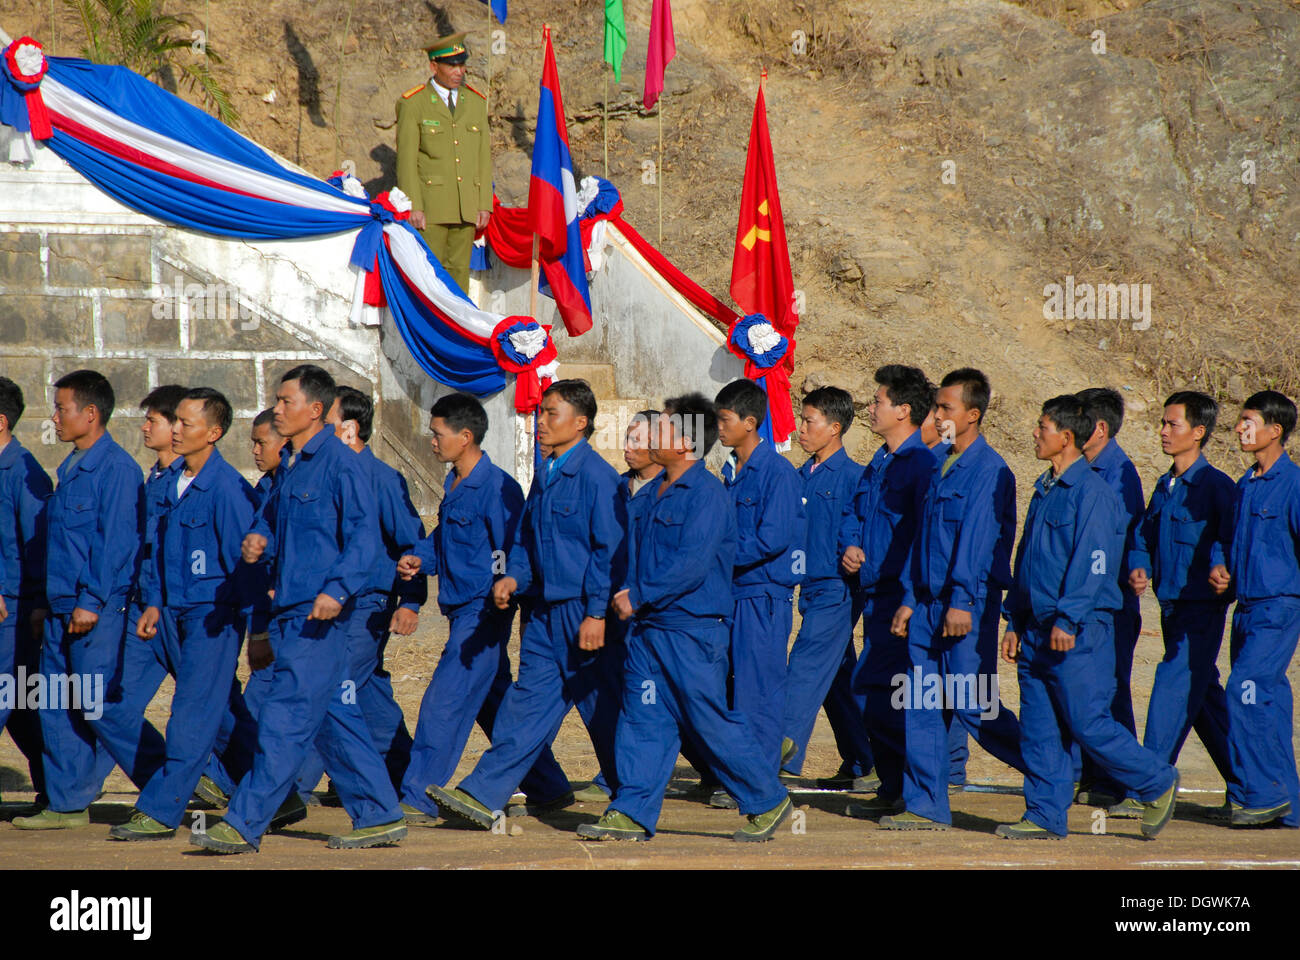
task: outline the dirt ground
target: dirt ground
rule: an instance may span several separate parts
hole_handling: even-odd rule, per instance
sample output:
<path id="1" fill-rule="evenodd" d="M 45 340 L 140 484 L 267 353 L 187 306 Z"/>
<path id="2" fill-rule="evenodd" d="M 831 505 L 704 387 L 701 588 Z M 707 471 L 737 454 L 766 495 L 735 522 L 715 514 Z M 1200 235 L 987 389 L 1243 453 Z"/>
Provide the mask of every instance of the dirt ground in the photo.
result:
<path id="1" fill-rule="evenodd" d="M 400 847 L 366 851 L 333 851 L 324 847 L 327 836 L 350 829 L 343 810 L 312 806 L 308 819 L 283 833 L 266 837 L 259 855 L 215 858 L 189 846 L 185 828 L 172 840 L 134 845 L 107 840 L 107 826 L 127 819 L 136 792 L 119 769 L 112 773 L 87 829 L 53 833 L 24 833 L 0 822 L 0 869 L 178 869 L 235 870 L 278 868 L 338 869 L 585 868 L 719 869 L 736 868 L 1053 868 L 1116 869 L 1191 868 L 1300 868 L 1300 830 L 1232 830 L 1210 823 L 1205 812 L 1223 802 L 1223 783 L 1194 734 L 1180 756 L 1182 789 L 1174 821 L 1155 842 L 1142 839 L 1136 821 L 1107 820 L 1104 835 L 1094 835 L 1094 809 L 1075 805 L 1070 816 L 1071 837 L 1061 842 L 1012 842 L 993 837 L 995 825 L 1018 819 L 1023 810 L 1019 777 L 972 743 L 967 791 L 953 796 L 954 829 L 945 833 L 892 833 L 842 815 L 853 796 L 816 790 L 810 778 L 832 774 L 839 762 L 825 716 L 819 716 L 804 771 L 807 780 L 791 789 L 798 811 L 770 844 L 740 845 L 728 839 L 741 822 L 736 814 L 677 797 L 665 800 L 658 835 L 649 843 L 585 842 L 575 838 L 577 824 L 596 821 L 604 805 L 582 804 L 544 818 L 510 818 L 512 833 L 492 834 L 441 823 L 431 828 L 413 828 Z M 419 702 L 446 637 L 445 622 L 430 605 L 415 636 L 394 639 L 388 661 L 398 700 L 413 727 Z M 0 739 L 0 819 L 10 820 L 18 803 L 33 799 L 24 761 L 7 735 Z M 1136 714 L 1143 719 L 1160 647 L 1158 611 L 1148 602 L 1133 677 Z M 553 752 L 574 781 L 591 777 L 597 769 L 588 738 L 575 711 L 563 724 Z M 488 743 L 476 728 L 453 783 L 468 773 Z M 1019 707 L 1015 670 L 1001 663 L 1000 688 L 1007 708 Z M 147 713 L 160 729 L 166 720 L 172 687 L 168 680 Z M 682 760 L 671 787 L 689 786 L 697 777 Z M 1225 678 L 1228 670 L 1226 643 L 1219 664 Z M 1292 666 L 1293 685 L 1300 671 Z"/>

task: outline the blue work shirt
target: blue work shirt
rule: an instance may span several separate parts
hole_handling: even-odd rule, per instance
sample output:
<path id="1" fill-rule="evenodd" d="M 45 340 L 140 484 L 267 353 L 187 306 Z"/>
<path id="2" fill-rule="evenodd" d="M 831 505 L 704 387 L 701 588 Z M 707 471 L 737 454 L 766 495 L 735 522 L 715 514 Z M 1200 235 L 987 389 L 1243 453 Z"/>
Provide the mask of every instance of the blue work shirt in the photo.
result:
<path id="1" fill-rule="evenodd" d="M 838 533 L 841 519 L 857 488 L 865 468 L 850 458 L 842 446 L 819 465 L 811 457 L 797 469 L 803 484 L 802 497 L 806 520 L 806 571 L 804 582 L 847 579 L 839 564 L 841 553 L 838 549 Z"/>
<path id="2" fill-rule="evenodd" d="M 721 618 L 733 616 L 734 606 L 732 578 L 737 546 L 737 524 L 731 497 L 718 479 L 709 473 L 702 461 L 697 461 L 659 496 L 659 481 L 653 481 L 646 502 L 638 507 L 629 522 L 628 597 L 638 620 L 652 625 L 672 626 L 688 618 Z"/>
<path id="3" fill-rule="evenodd" d="M 1132 461 L 1114 439 L 1110 439 L 1091 463 L 1092 470 L 1100 475 L 1120 500 L 1126 518 L 1125 555 L 1116 563 L 1117 583 L 1124 598 L 1124 605 L 1134 611 L 1138 610 L 1138 600 L 1127 580 L 1131 569 L 1128 564 L 1128 554 L 1133 548 L 1134 536 L 1143 516 L 1145 500 L 1139 475 Z"/>
<path id="4" fill-rule="evenodd" d="M 935 470 L 924 502 L 909 564 L 905 568 L 903 605 L 914 608 L 918 602 L 943 601 L 949 608 L 970 612 L 984 600 L 990 587 L 998 591 L 1010 585 L 1010 563 L 1016 529 L 1015 476 L 1002 458 L 980 434 L 946 471 Z"/>
<path id="5" fill-rule="evenodd" d="M 480 606 L 491 590 L 515 544 L 524 501 L 522 489 L 515 479 L 493 463 L 487 453 L 483 453 L 471 471 L 453 487 L 449 486 L 439 506 L 437 524 L 430 534 L 417 542 L 412 552 L 421 559 L 421 574 L 439 577 L 438 604 L 443 615 L 451 615 L 457 608 L 472 602 Z"/>
<path id="6" fill-rule="evenodd" d="M 1151 580 L 1153 590 L 1163 605 L 1177 601 L 1227 603 L 1232 600 L 1232 590 L 1217 595 L 1207 581 L 1211 567 L 1222 562 L 1231 548 L 1236 490 L 1234 483 L 1226 474 L 1210 465 L 1202 454 L 1181 476 L 1175 477 L 1171 469 L 1157 481 L 1148 506 L 1135 532 L 1128 560 L 1128 569 L 1146 571 Z"/>
<path id="7" fill-rule="evenodd" d="M 865 468 L 853 497 L 846 505 L 840 524 L 837 548 L 841 556 L 851 545 L 863 549 L 865 558 L 853 582 L 857 588 L 868 594 L 900 592 L 903 569 L 910 554 L 924 499 L 929 489 L 932 474 L 939 469 L 933 452 L 922 441 L 920 431 L 916 430 L 892 453 L 884 443 L 880 445 Z"/>
<path id="8" fill-rule="evenodd" d="M 722 469 L 722 479 L 735 507 L 737 539 L 733 585 L 735 599 L 767 595 L 788 597 L 803 577 L 807 559 L 800 556 L 806 541 L 806 518 L 803 503 L 803 485 L 797 470 L 766 441 L 760 441 L 738 473 L 734 458 L 727 460 Z"/>
<path id="9" fill-rule="evenodd" d="M 1021 634 L 1032 622 L 1046 629 L 1056 626 L 1076 637 L 1081 625 L 1098 611 L 1118 611 L 1123 603 L 1113 569 L 1121 562 L 1127 520 L 1118 497 L 1081 455 L 1052 483 L 1049 469 L 1037 479 L 1016 556 L 1012 585 L 1004 603 L 1004 613 L 1011 629 Z"/>
<path id="10" fill-rule="evenodd" d="M 269 497 L 274 484 L 275 477 L 277 471 L 268 471 L 262 475 L 254 486 L 254 491 L 256 504 L 259 511 L 266 502 Z"/>
<path id="11" fill-rule="evenodd" d="M 78 608 L 97 614 L 110 604 L 124 604 L 135 579 L 143 529 L 143 480 L 140 466 L 106 432 L 72 464 L 68 463 L 77 453 L 71 453 L 57 469 L 58 485 L 47 506 L 48 526 L 46 588 L 50 611 L 64 616 Z"/>
<path id="12" fill-rule="evenodd" d="M 265 633 L 270 613 L 271 601 L 268 592 L 271 587 L 271 574 L 269 560 L 265 555 L 254 565 L 244 564 L 240 569 L 238 580 L 242 593 L 244 608 L 243 612 L 248 621 L 250 634 Z M 279 470 L 264 472 L 253 487 L 253 494 L 255 509 L 254 526 L 270 496 Z"/>
<path id="13" fill-rule="evenodd" d="M 137 599 L 148 606 L 148 599 L 158 586 L 152 581 L 156 568 L 151 559 L 157 548 L 157 530 L 160 516 L 167 510 L 169 489 L 174 492 L 177 479 L 184 465 L 184 457 L 177 457 L 169 466 L 163 467 L 156 461 L 149 469 L 144 482 L 144 527 L 138 573 Z"/>
<path id="14" fill-rule="evenodd" d="M 1252 466 L 1237 483 L 1235 507 L 1236 525 L 1227 566 L 1236 587 L 1238 601 L 1250 602 L 1281 597 L 1300 597 L 1300 468 L 1284 452 L 1265 474 L 1256 477 Z"/>
<path id="15" fill-rule="evenodd" d="M 423 524 L 411 501 L 406 480 L 396 469 L 375 457 L 370 447 L 366 445 L 358 454 L 371 476 L 376 502 L 382 546 L 366 585 L 369 591 L 396 595 L 399 606 L 416 611 L 427 599 L 427 578 L 415 577 L 408 581 L 397 577 L 396 566 L 401 556 L 412 553 L 414 547 L 425 535 Z"/>
<path id="16" fill-rule="evenodd" d="M 52 482 L 33 456 L 16 438 L 12 438 L 0 453 L 0 594 L 9 602 L 9 615 L 16 616 L 12 603 L 20 598 L 28 599 L 32 609 L 45 609 L 46 543 L 46 504 L 53 490 Z"/>
<path id="17" fill-rule="evenodd" d="M 636 493 L 632 493 L 631 484 L 636 474 L 631 468 L 620 475 L 618 491 L 623 505 L 625 521 L 625 533 L 630 532 L 634 525 L 636 512 L 647 508 L 648 504 L 655 496 L 663 477 L 662 468 L 657 474 L 639 487 Z M 627 576 L 626 563 L 620 562 L 612 572 L 611 580 L 612 584 L 611 595 L 615 594 L 627 584 Z M 627 561 L 627 552 L 625 548 L 617 556 L 619 561 Z"/>
<path id="18" fill-rule="evenodd" d="M 242 540 L 252 525 L 256 509 L 254 488 L 214 449 L 178 500 L 176 481 L 182 471 L 167 471 L 173 476 L 164 511 L 158 519 L 149 592 L 144 599 L 148 606 L 176 609 L 206 604 L 241 606 L 242 598 L 236 572 L 241 565 Z"/>
<path id="19" fill-rule="evenodd" d="M 266 552 L 271 558 L 274 592 L 271 609 L 278 611 L 313 602 L 322 593 L 343 604 L 363 591 L 381 549 L 378 518 L 371 480 L 362 461 L 338 439 L 332 426 L 327 425 L 304 445 L 294 466 L 289 466 L 293 450 L 285 444 L 272 493 L 255 523 L 253 531 L 267 538 Z"/>
<path id="20" fill-rule="evenodd" d="M 586 616 L 604 618 L 611 599 L 613 575 L 625 568 L 624 537 L 625 508 L 618 491 L 619 474 L 582 439 L 563 458 L 547 483 L 536 473 L 522 513 L 519 537 L 509 555 L 507 572 L 518 583 L 518 592 L 553 604 L 583 598 Z"/>

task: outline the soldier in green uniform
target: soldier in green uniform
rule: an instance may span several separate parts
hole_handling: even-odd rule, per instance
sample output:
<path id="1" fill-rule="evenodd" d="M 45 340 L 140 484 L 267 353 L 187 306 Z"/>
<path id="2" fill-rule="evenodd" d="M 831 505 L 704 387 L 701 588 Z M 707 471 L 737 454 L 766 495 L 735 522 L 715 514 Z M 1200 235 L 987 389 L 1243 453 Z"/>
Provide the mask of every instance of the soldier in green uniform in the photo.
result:
<path id="1" fill-rule="evenodd" d="M 441 38 L 426 48 L 432 71 L 430 81 L 406 91 L 397 102 L 397 186 L 410 197 L 412 208 L 410 222 L 421 233 L 430 249 L 464 291 L 468 290 L 470 255 L 476 230 L 486 226 L 492 207 L 492 175 L 486 98 L 465 83 L 467 54 L 463 32 Z"/>

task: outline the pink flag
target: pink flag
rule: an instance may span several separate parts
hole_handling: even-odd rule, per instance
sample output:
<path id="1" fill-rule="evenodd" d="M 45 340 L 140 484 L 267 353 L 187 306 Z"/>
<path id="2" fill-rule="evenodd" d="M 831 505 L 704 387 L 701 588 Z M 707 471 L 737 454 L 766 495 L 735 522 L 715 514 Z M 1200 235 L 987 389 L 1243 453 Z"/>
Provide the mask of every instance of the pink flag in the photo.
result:
<path id="1" fill-rule="evenodd" d="M 644 96 L 643 100 L 646 110 L 653 108 L 664 88 L 664 72 L 667 65 L 675 56 L 675 42 L 672 23 L 670 0 L 653 0 L 646 67 Z"/>

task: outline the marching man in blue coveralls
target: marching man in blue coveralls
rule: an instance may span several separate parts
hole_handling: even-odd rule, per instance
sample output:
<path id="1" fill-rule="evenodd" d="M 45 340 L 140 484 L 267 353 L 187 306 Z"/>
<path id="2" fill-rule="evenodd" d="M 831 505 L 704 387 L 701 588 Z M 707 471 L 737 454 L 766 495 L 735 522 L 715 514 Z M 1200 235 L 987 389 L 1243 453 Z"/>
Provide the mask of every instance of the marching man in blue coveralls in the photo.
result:
<path id="1" fill-rule="evenodd" d="M 1158 480 L 1129 552 L 1130 584 L 1138 597 L 1151 585 L 1160 602 L 1164 657 L 1156 668 L 1146 718 L 1143 744 L 1160 758 L 1174 764 L 1190 731 L 1194 728 L 1219 771 L 1230 786 L 1234 781 L 1228 742 L 1228 709 L 1216 662 L 1220 650 L 1231 591 L 1217 595 L 1209 580 L 1211 564 L 1224 561 L 1232 541 L 1235 486 L 1231 478 L 1207 463 L 1202 451 L 1214 431 L 1219 405 L 1203 392 L 1181 391 L 1171 395 L 1164 405 L 1160 434 L 1163 451 L 1173 457 L 1172 468 Z M 1135 817 L 1142 815 L 1142 805 L 1131 796 L 1110 808 L 1110 816 Z"/>
<path id="2" fill-rule="evenodd" d="M 1231 670 L 1226 691 L 1229 722 L 1229 743 L 1236 782 L 1227 784 L 1231 825 L 1244 827 L 1275 823 L 1288 827 L 1300 826 L 1300 791 L 1293 742 L 1292 690 L 1286 673 L 1300 638 L 1300 469 L 1285 452 L 1285 444 L 1297 424 L 1296 404 L 1277 391 L 1262 391 L 1246 399 L 1236 430 L 1242 451 L 1253 454 L 1257 462 L 1237 481 L 1235 530 L 1226 564 L 1217 562 L 1211 571 L 1211 582 L 1220 594 L 1235 586 L 1237 603 L 1233 616 L 1230 644 Z"/>
<path id="3" fill-rule="evenodd" d="M 515 544 L 525 498 L 518 483 L 480 449 L 488 429 L 488 417 L 480 402 L 470 394 L 456 393 L 437 399 L 430 411 L 431 446 L 436 457 L 451 468 L 444 481 L 445 495 L 439 506 L 438 526 L 414 545 L 413 552 L 400 558 L 398 569 L 401 577 L 439 577 L 438 602 L 441 613 L 449 620 L 449 636 L 421 703 L 410 759 L 400 790 L 402 812 L 408 824 L 433 825 L 441 812 L 425 789 L 445 786 L 454 773 L 476 720 L 490 740 L 511 676 L 507 647 L 514 617 L 513 607 L 498 608 L 492 598 L 493 583 L 504 573 L 505 561 Z M 571 796 L 569 782 L 546 745 L 520 783 L 525 795 L 535 798 L 534 807 L 567 806 Z"/>
<path id="4" fill-rule="evenodd" d="M 1114 692 L 1113 614 L 1123 603 L 1113 570 L 1125 542 L 1127 523 L 1121 502 L 1083 457 L 1083 439 L 1093 435 L 1094 424 L 1085 404 L 1072 394 L 1047 400 L 1034 431 L 1035 456 L 1052 464 L 1037 480 L 1015 560 L 1013 581 L 1003 607 L 1009 625 L 1002 644 L 1003 658 L 1019 666 L 1021 748 L 1026 768 L 1024 788 L 1026 813 L 1018 823 L 1000 825 L 994 833 L 1009 839 L 1060 839 L 1067 835 L 1067 815 L 1073 792 L 1073 763 L 1067 744 L 1076 743 L 1092 758 L 1101 774 L 1113 779 L 1143 802 L 1141 833 L 1154 838 L 1172 818 L 1179 779 L 1175 768 L 1145 748 L 1109 712 Z"/>
<path id="5" fill-rule="evenodd" d="M 901 811 L 905 752 L 903 713 L 893 708 L 893 679 L 909 669 L 907 642 L 891 633 L 893 619 L 903 599 L 902 573 L 911 550 L 932 474 L 938 469 L 934 456 L 922 441 L 919 427 L 932 406 L 932 385 L 918 368 L 893 364 L 880 367 L 874 375 L 878 386 L 870 406 L 870 429 L 884 441 L 874 454 L 842 516 L 838 539 L 842 569 L 854 578 L 853 622 L 863 617 L 863 650 L 852 679 L 854 696 L 861 704 L 881 785 L 874 799 L 845 807 L 847 815 L 864 818 Z"/>
<path id="6" fill-rule="evenodd" d="M 162 737 L 149 726 L 152 736 L 137 759 L 142 717 L 121 689 L 126 610 L 139 556 L 143 518 L 142 470 L 106 430 L 116 402 L 111 385 L 99 372 L 78 369 L 56 380 L 54 422 L 58 438 L 75 447 L 58 469 L 59 485 L 47 505 L 48 525 L 46 591 L 51 614 L 46 618 L 40 672 L 46 676 L 78 676 L 80 689 L 67 708 L 42 710 L 43 756 L 50 807 L 33 816 L 14 818 L 15 828 L 32 830 L 72 828 L 89 824 L 88 807 L 98 794 L 108 765 L 101 755 L 106 751 L 140 787 L 162 759 Z"/>
<path id="7" fill-rule="evenodd" d="M 1024 774 L 1016 717 L 998 700 L 997 651 L 1002 592 L 1010 583 L 1010 560 L 1016 529 L 1015 476 L 981 433 L 990 398 L 990 383 L 981 371 L 963 367 L 944 376 L 936 399 L 939 422 L 952 425 L 953 444 L 940 468 L 931 479 L 911 556 L 903 571 L 904 597 L 891 625 L 895 635 L 907 637 L 911 665 L 900 690 L 905 719 L 904 813 L 881 818 L 882 829 L 946 829 L 952 822 L 947 786 L 951 761 L 945 713 L 951 712 L 951 723 L 965 728 L 991 754 Z"/>
<path id="8" fill-rule="evenodd" d="M 800 589 L 799 604 L 801 627 L 788 656 L 782 772 L 796 777 L 801 771 L 819 708 L 824 708 L 841 757 L 841 767 L 833 777 L 818 780 L 819 787 L 874 790 L 880 782 L 873 775 L 872 754 L 861 711 L 851 692 L 851 676 L 857 660 L 852 638 L 852 604 L 849 578 L 840 567 L 837 540 L 840 520 L 862 477 L 863 466 L 850 459 L 841 441 L 853 421 L 853 399 L 844 389 L 824 386 L 807 394 L 803 401 L 798 443 L 811 457 L 800 467 L 806 523 L 807 570 Z"/>
<path id="9" fill-rule="evenodd" d="M 191 843 L 218 853 L 243 853 L 257 850 L 264 832 L 304 819 L 307 810 L 292 788 L 307 748 L 315 743 L 355 828 L 350 834 L 328 838 L 330 848 L 353 848 L 395 844 L 407 835 L 395 792 L 346 677 L 347 622 L 355 597 L 365 589 L 381 546 L 372 485 L 360 459 L 343 445 L 324 420 L 335 394 L 335 382 L 325 370 L 306 363 L 285 373 L 277 390 L 275 429 L 287 440 L 272 496 L 242 544 L 242 559 L 251 565 L 268 554 L 274 566 L 271 641 L 274 658 L 271 686 L 258 716 L 258 749 L 252 769 L 238 784 L 223 822 L 204 833 L 191 833 Z"/>
<path id="10" fill-rule="evenodd" d="M 576 705 L 590 736 L 606 783 L 616 795 L 618 781 L 614 761 L 614 738 L 619 706 L 622 651 L 607 644 L 606 622 L 613 582 L 624 568 L 624 511 L 618 491 L 619 476 L 586 441 L 595 430 L 596 399 L 584 380 L 559 380 L 544 391 L 538 424 L 538 438 L 553 449 L 534 477 L 522 517 L 520 532 L 507 562 L 507 574 L 493 585 L 493 603 L 505 611 L 517 592 L 529 595 L 532 610 L 522 636 L 518 678 L 505 694 L 494 725 L 492 746 L 456 790 L 430 785 L 426 791 L 444 814 L 452 814 L 484 829 L 491 829 L 522 779 L 553 740 L 567 711 Z M 566 805 L 566 796 L 553 805 Z"/>
<path id="11" fill-rule="evenodd" d="M 1123 605 L 1114 615 L 1114 633 L 1116 689 L 1111 709 L 1113 717 L 1131 733 L 1136 734 L 1131 688 L 1132 663 L 1141 627 L 1140 602 L 1130 582 L 1128 554 L 1133 548 L 1134 536 L 1143 516 L 1145 502 L 1140 477 L 1135 467 L 1116 439 L 1123 422 L 1124 402 L 1118 391 L 1108 388 L 1089 388 L 1077 393 L 1095 423 L 1094 432 L 1083 444 L 1085 457 L 1118 497 L 1124 510 L 1126 525 L 1125 554 L 1115 566 Z M 1114 804 L 1125 794 L 1122 786 L 1098 773 L 1091 759 L 1075 746 L 1076 778 L 1080 783 L 1077 802 L 1106 807 Z"/>
<path id="12" fill-rule="evenodd" d="M 46 503 L 53 490 L 50 480 L 31 453 L 12 435 L 26 407 L 21 389 L 12 379 L 0 377 L 0 677 L 17 677 L 19 669 L 31 676 L 39 672 L 41 633 L 48 611 L 45 597 Z M 27 761 L 38 808 L 46 805 L 40 722 L 37 710 L 26 709 L 26 703 L 0 703 L 0 732 L 7 728 Z M 11 689 L 16 693 L 21 687 L 16 681 Z"/>
<path id="13" fill-rule="evenodd" d="M 396 565 L 401 556 L 409 554 L 424 535 L 424 526 L 410 498 L 406 481 L 398 471 L 376 458 L 368 445 L 373 429 L 373 400 L 355 388 L 340 385 L 327 420 L 344 444 L 358 454 L 371 478 L 379 522 L 381 547 L 365 589 L 357 598 L 349 622 L 348 676 L 356 683 L 355 692 L 378 751 L 387 768 L 395 789 L 399 789 L 409 761 L 412 740 L 394 695 L 390 675 L 382 666 L 390 633 L 407 637 L 417 629 L 419 609 L 427 600 L 427 581 L 399 579 Z"/>
<path id="14" fill-rule="evenodd" d="M 793 591 L 806 571 L 805 539 L 806 531 L 802 484 L 795 468 L 758 434 L 767 413 L 767 393 L 752 380 L 741 379 L 724 386 L 715 399 L 719 440 L 733 451 L 722 469 L 722 479 L 735 507 L 737 536 L 733 592 L 736 607 L 732 618 L 730 650 L 734 707 L 748 718 L 765 760 L 777 771 L 781 766 L 786 687 L 786 669 L 793 615 Z M 725 792 L 713 805 L 732 807 L 736 798 L 726 799 Z"/>
<path id="15" fill-rule="evenodd" d="M 737 841 L 768 841 L 791 812 L 792 803 L 767 752 L 762 751 L 745 713 L 728 707 L 726 689 L 731 601 L 737 537 L 735 516 L 726 490 L 704 467 L 702 456 L 717 440 L 716 411 L 702 395 L 693 394 L 668 400 L 657 424 L 657 441 L 651 455 L 666 468 L 646 504 L 637 510 L 629 533 L 628 586 L 615 596 L 615 609 L 620 619 L 636 618 L 630 634 L 617 734 L 617 759 L 620 781 L 608 810 L 596 824 L 579 825 L 577 833 L 584 838 L 642 840 L 653 836 L 684 731 L 691 736 L 709 766 L 750 821 L 733 835 Z"/>
<path id="16" fill-rule="evenodd" d="M 208 387 L 189 390 L 177 406 L 172 448 L 182 459 L 156 527 L 149 565 L 147 605 L 135 626 L 138 637 L 151 645 L 159 670 L 171 673 L 176 680 L 166 738 L 166 760 L 143 787 L 129 822 L 112 827 L 110 837 L 130 841 L 173 837 L 212 750 L 229 699 L 244 628 L 236 571 L 240 561 L 242 541 L 255 513 L 252 487 L 223 459 L 216 445 L 232 424 L 232 409 L 224 396 Z"/>

